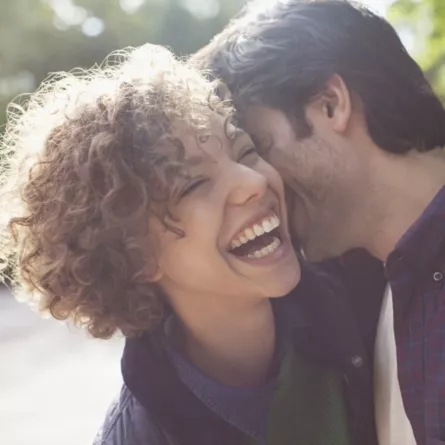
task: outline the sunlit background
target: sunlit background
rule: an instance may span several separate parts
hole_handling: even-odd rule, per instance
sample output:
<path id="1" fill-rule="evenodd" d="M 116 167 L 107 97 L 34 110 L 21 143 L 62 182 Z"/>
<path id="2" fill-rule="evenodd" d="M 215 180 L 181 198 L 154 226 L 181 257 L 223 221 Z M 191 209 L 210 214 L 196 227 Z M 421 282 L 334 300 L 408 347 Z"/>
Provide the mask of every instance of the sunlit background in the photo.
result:
<path id="1" fill-rule="evenodd" d="M 168 45 L 180 54 L 192 53 L 207 42 L 245 2 L 241 0 L 0 0 L 0 132 L 4 123 L 7 103 L 19 94 L 33 91 L 50 72 L 70 69 L 77 66 L 88 67 L 103 60 L 110 51 L 130 45 L 134 46 L 149 42 Z M 0 445 L 86 445 L 91 443 L 111 399 L 117 394 L 120 384 L 119 362 L 122 345 L 121 340 L 101 341 L 89 339 L 84 334 L 57 322 L 40 319 L 26 307 L 17 303 L 6 289 L 0 287 Z M 395 25 L 408 49 L 423 67 L 437 92 L 445 99 L 445 0 L 361 0 L 379 14 L 384 14 Z"/>

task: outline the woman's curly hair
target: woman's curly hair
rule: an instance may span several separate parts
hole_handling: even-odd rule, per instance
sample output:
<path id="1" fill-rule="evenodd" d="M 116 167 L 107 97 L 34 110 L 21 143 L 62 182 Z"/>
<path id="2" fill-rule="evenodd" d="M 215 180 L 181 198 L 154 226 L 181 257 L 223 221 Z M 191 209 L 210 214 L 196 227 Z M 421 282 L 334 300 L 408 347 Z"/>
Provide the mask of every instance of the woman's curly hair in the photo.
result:
<path id="1" fill-rule="evenodd" d="M 15 288 L 27 296 L 42 310 L 61 320 L 72 319 L 77 324 L 84 325 L 93 336 L 106 339 L 119 330 L 126 336 L 135 336 L 153 328 L 164 318 L 164 304 L 157 288 L 146 280 L 156 260 L 148 226 L 149 213 L 162 207 L 163 222 L 172 217 L 167 206 L 158 206 L 171 196 L 176 178 L 185 174 L 182 161 L 183 147 L 175 135 L 175 125 L 185 125 L 197 133 L 208 130 L 215 111 L 227 115 L 232 111 L 215 96 L 213 86 L 200 73 L 176 58 L 167 50 L 157 46 L 145 45 L 135 50 L 129 49 L 113 53 L 101 67 L 52 75 L 24 105 L 14 104 L 8 108 L 8 122 L 0 150 L 0 252 L 3 271 L 10 270 Z"/>

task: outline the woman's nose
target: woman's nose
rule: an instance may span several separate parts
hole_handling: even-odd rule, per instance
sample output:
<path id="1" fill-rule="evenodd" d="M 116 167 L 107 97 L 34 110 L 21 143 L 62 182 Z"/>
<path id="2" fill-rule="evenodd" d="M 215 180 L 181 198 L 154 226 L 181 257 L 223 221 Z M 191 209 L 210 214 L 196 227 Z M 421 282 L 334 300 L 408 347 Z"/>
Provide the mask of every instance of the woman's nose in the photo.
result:
<path id="1" fill-rule="evenodd" d="M 252 200 L 262 198 L 265 194 L 267 190 L 268 184 L 266 177 L 257 171 L 242 165 L 238 164 L 236 173 L 232 173 L 229 179 L 230 183 L 230 187 L 229 202 L 234 205 L 242 205 Z"/>

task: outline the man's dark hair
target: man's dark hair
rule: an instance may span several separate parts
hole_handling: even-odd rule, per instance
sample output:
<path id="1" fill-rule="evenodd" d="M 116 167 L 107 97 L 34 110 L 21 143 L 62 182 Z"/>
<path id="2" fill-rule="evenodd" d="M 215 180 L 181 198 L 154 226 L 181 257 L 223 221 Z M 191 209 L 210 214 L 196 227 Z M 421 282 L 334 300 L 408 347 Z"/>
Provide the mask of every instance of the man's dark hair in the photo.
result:
<path id="1" fill-rule="evenodd" d="M 344 0 L 278 0 L 272 3 L 251 3 L 207 46 L 192 57 L 192 61 L 209 70 L 226 84 L 231 92 L 236 106 L 242 108 L 253 103 L 258 103 L 284 111 L 296 124 L 298 136 L 303 137 L 311 133 L 305 118 L 304 109 L 306 104 L 323 91 L 327 81 L 334 74 L 340 75 L 350 90 L 358 95 L 363 103 L 368 130 L 375 143 L 383 149 L 397 153 L 403 153 L 413 148 L 424 151 L 445 145 L 445 110 L 439 99 L 434 93 L 420 68 L 407 52 L 394 29 L 387 21 L 360 5 Z"/>

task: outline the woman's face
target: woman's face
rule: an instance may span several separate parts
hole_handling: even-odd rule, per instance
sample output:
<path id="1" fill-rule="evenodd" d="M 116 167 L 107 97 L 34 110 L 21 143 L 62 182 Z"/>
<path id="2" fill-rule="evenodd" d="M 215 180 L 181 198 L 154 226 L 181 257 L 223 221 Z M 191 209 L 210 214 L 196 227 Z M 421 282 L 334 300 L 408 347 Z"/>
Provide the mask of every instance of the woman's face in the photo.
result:
<path id="1" fill-rule="evenodd" d="M 177 196 L 169 209 L 175 217 L 175 227 L 183 232 L 182 236 L 165 228 L 161 221 L 152 216 L 149 228 L 158 240 L 158 283 L 165 293 L 172 298 L 185 298 L 189 295 L 206 298 L 231 299 L 265 298 L 283 296 L 294 288 L 300 278 L 300 267 L 290 241 L 282 181 L 277 172 L 259 156 L 249 137 L 239 130 L 235 136 L 228 138 L 221 118 L 214 122 L 211 136 L 198 139 L 195 133 L 182 132 L 179 136 L 185 148 L 185 159 L 191 162 L 188 168 L 189 178 L 179 180 Z"/>

